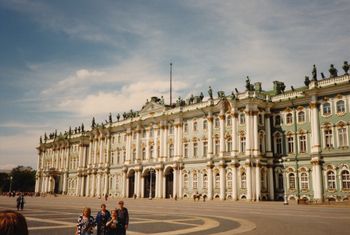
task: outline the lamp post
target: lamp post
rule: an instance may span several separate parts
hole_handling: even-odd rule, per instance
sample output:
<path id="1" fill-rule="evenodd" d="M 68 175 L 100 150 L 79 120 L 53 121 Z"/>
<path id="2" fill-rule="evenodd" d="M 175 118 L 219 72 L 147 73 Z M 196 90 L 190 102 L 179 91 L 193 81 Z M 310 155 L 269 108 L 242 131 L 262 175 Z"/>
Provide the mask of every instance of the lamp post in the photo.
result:
<path id="1" fill-rule="evenodd" d="M 9 193 L 13 192 L 12 191 L 12 184 L 13 176 L 10 176 L 10 180 Z"/>
<path id="2" fill-rule="evenodd" d="M 154 172 L 154 170 L 152 167 L 149 172 L 150 172 L 150 187 L 149 196 L 149 200 L 152 200 L 152 176 Z"/>

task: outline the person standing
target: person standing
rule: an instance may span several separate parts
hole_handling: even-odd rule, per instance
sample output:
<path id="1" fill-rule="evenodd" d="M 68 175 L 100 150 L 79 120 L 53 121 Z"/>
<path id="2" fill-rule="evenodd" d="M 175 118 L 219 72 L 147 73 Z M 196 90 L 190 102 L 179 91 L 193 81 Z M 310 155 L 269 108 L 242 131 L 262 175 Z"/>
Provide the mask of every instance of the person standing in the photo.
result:
<path id="1" fill-rule="evenodd" d="M 0 211 L 0 234 L 3 235 L 17 235 L 19 234 L 24 235 L 29 235 L 28 228 L 25 217 L 21 214 L 17 212 L 10 210 L 6 210 L 4 211 Z"/>
<path id="2" fill-rule="evenodd" d="M 24 202 L 24 197 L 22 193 L 20 193 L 19 197 L 18 195 L 16 202 L 17 200 L 17 212 L 19 209 L 23 210 L 25 201 Z"/>
<path id="3" fill-rule="evenodd" d="M 108 235 L 117 235 L 118 222 L 117 217 L 117 212 L 116 210 L 112 210 L 111 215 L 111 219 L 107 222 L 106 226 L 108 230 Z"/>
<path id="4" fill-rule="evenodd" d="M 117 220 L 118 222 L 117 235 L 126 235 L 126 231 L 128 228 L 129 220 L 129 216 L 127 208 L 124 207 L 124 203 L 123 201 L 119 201 L 119 207 L 117 210 Z"/>
<path id="5" fill-rule="evenodd" d="M 83 210 L 83 214 L 78 218 L 76 229 L 76 235 L 89 235 L 93 234 L 93 229 L 95 225 L 95 222 L 93 216 L 91 216 L 91 209 L 87 207 L 86 206 Z"/>
<path id="6" fill-rule="evenodd" d="M 107 233 L 107 229 L 106 224 L 110 219 L 111 216 L 109 211 L 106 209 L 106 205 L 104 204 L 102 204 L 101 207 L 101 211 L 98 212 L 96 217 L 97 231 L 97 235 L 106 235 Z"/>

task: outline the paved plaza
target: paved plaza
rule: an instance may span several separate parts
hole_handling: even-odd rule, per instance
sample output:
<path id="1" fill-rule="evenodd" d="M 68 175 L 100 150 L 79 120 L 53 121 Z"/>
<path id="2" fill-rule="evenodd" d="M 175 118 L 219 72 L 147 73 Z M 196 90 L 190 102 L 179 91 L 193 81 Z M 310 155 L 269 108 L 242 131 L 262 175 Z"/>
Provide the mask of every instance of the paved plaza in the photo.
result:
<path id="1" fill-rule="evenodd" d="M 130 213 L 131 220 L 128 234 L 132 235 L 149 234 L 157 235 L 186 234 L 194 235 L 205 234 L 217 234 L 221 235 L 230 234 L 301 234 L 348 234 L 350 227 L 350 206 L 332 206 L 291 205 L 285 206 L 280 202 L 260 202 L 256 203 L 223 201 L 195 202 L 188 200 L 152 200 L 142 199 L 136 200 L 130 199 L 125 201 Z M 74 234 L 75 222 L 83 207 L 91 206 L 94 216 L 103 200 L 101 199 L 69 197 L 47 197 L 45 198 L 26 198 L 27 202 L 23 213 L 26 217 L 30 231 L 30 235 L 41 235 L 45 234 L 58 235 Z M 15 207 L 15 198 L 0 197 L 0 209 L 10 209 Z M 108 209 L 116 207 L 118 199 L 110 199 L 106 202 Z"/>

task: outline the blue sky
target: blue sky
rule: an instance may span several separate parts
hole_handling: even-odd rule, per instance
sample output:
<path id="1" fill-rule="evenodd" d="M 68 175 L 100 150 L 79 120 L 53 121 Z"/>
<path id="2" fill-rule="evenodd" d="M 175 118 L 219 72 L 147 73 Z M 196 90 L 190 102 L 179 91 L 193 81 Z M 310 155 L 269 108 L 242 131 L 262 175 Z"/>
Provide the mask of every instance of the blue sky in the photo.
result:
<path id="1" fill-rule="evenodd" d="M 253 81 L 263 81 L 263 89 L 270 89 L 274 80 L 284 81 L 287 85 L 302 85 L 304 76 L 311 73 L 312 65 L 316 64 L 320 72 L 328 72 L 329 64 L 334 63 L 339 71 L 344 60 L 349 60 L 350 22 L 350 3 L 344 0 L 326 1 L 268 1 L 212 1 L 204 0 L 190 1 L 114 1 L 66 0 L 54 1 L 0 0 L 0 168 L 9 168 L 18 164 L 36 166 L 36 147 L 40 136 L 57 128 L 59 132 L 84 123 L 89 126 L 93 115 L 100 121 L 105 120 L 109 112 L 116 113 L 131 109 L 139 109 L 151 95 L 168 95 L 169 61 L 174 63 L 174 96 L 188 97 L 192 93 L 206 92 L 209 84 L 216 90 L 231 92 L 234 88 L 243 89 L 245 76 L 249 75 Z"/>

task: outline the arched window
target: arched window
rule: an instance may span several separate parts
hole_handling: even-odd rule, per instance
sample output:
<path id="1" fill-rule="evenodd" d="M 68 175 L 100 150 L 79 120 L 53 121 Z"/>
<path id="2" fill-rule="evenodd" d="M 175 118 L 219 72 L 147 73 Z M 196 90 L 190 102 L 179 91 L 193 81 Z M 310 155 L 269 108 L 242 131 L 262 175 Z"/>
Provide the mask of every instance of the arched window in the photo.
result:
<path id="1" fill-rule="evenodd" d="M 348 170 L 343 170 L 341 173 L 342 185 L 342 189 L 345 190 L 349 190 L 350 188 L 350 174 Z"/>
<path id="2" fill-rule="evenodd" d="M 275 126 L 279 126 L 281 123 L 281 119 L 280 115 L 276 115 L 275 118 Z"/>
<path id="3" fill-rule="evenodd" d="M 337 132 L 338 130 L 338 145 L 339 147 L 343 147 L 348 146 L 347 135 L 347 129 L 345 127 L 341 126 L 342 127 L 338 127 Z"/>
<path id="4" fill-rule="evenodd" d="M 218 189 L 220 188 L 220 177 L 219 173 L 216 173 L 215 176 L 215 188 Z"/>
<path id="5" fill-rule="evenodd" d="M 227 188 L 230 189 L 232 188 L 232 173 L 230 172 L 228 172 L 226 178 L 227 178 L 226 182 L 227 184 Z"/>
<path id="6" fill-rule="evenodd" d="M 227 152 L 231 152 L 232 150 L 232 141 L 230 137 L 227 141 L 227 146 L 226 150 Z"/>
<path id="7" fill-rule="evenodd" d="M 136 159 L 136 149 L 133 149 L 132 154 L 132 160 L 135 161 Z"/>
<path id="8" fill-rule="evenodd" d="M 309 189 L 309 185 L 308 174 L 306 172 L 302 172 L 300 176 L 301 188 L 303 190 L 307 190 Z"/>
<path id="9" fill-rule="evenodd" d="M 292 124 L 293 122 L 293 117 L 292 113 L 288 113 L 286 116 L 286 123 L 288 124 Z"/>
<path id="10" fill-rule="evenodd" d="M 189 185 L 188 176 L 187 174 L 184 174 L 184 188 L 187 189 L 188 189 Z"/>
<path id="11" fill-rule="evenodd" d="M 208 144 L 205 140 L 205 142 L 203 142 L 203 155 L 204 157 L 207 156 L 208 150 Z"/>
<path id="12" fill-rule="evenodd" d="M 245 136 L 241 136 L 240 139 L 240 152 L 243 153 L 245 152 L 246 146 L 246 137 Z"/>
<path id="13" fill-rule="evenodd" d="M 153 146 L 154 145 L 150 146 L 150 158 L 154 158 L 154 147 Z"/>
<path id="14" fill-rule="evenodd" d="M 305 112 L 304 111 L 300 111 L 298 114 L 298 122 L 300 123 L 305 122 Z"/>
<path id="15" fill-rule="evenodd" d="M 203 130 L 207 130 L 207 129 L 208 123 L 207 125 L 207 120 L 203 120 Z"/>
<path id="16" fill-rule="evenodd" d="M 345 102 L 342 100 L 340 100 L 336 102 L 336 109 L 337 113 L 344 113 L 345 111 Z"/>
<path id="17" fill-rule="evenodd" d="M 329 190 L 335 189 L 336 187 L 335 173 L 332 171 L 328 171 L 327 174 L 327 186 Z"/>
<path id="18" fill-rule="evenodd" d="M 171 144 L 169 146 L 169 155 L 170 157 L 174 157 L 174 146 L 175 145 Z"/>
<path id="19" fill-rule="evenodd" d="M 241 189 L 246 189 L 247 185 L 246 184 L 246 174 L 244 171 L 241 175 Z"/>
<path id="20" fill-rule="evenodd" d="M 193 157 L 196 158 L 198 157 L 198 143 L 194 142 L 196 143 L 193 143 Z"/>
<path id="21" fill-rule="evenodd" d="M 330 115 L 331 113 L 331 107 L 329 102 L 327 102 L 323 104 L 323 115 Z"/>
<path id="22" fill-rule="evenodd" d="M 288 147 L 288 153 L 291 154 L 289 153 L 294 153 L 294 138 L 293 136 L 289 136 L 287 137 Z"/>
<path id="23" fill-rule="evenodd" d="M 206 189 L 208 184 L 208 178 L 207 174 L 204 174 L 203 177 L 203 188 Z"/>
<path id="24" fill-rule="evenodd" d="M 220 144 L 219 140 L 216 140 L 215 143 L 215 154 L 219 154 L 220 148 Z"/>
<path id="25" fill-rule="evenodd" d="M 194 172 L 193 177 L 192 183 L 193 189 L 197 189 L 198 187 L 198 178 L 196 172 L 195 174 Z"/>
<path id="26" fill-rule="evenodd" d="M 289 189 L 294 190 L 296 188 L 295 179 L 295 175 L 294 173 L 290 173 L 288 176 L 288 179 Z"/>

